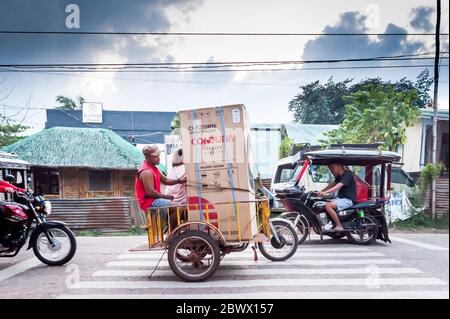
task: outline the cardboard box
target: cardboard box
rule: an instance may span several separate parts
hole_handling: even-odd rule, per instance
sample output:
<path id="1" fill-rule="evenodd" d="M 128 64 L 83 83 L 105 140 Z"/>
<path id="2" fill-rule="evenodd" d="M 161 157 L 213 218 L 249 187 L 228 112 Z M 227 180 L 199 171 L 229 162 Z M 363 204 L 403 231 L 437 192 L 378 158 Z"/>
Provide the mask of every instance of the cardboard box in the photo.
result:
<path id="1" fill-rule="evenodd" d="M 253 160 L 251 154 L 249 137 L 250 133 L 247 113 L 243 105 L 230 105 L 228 106 L 180 111 L 180 131 L 182 138 L 182 147 L 186 168 L 188 197 L 190 198 L 190 205 L 189 220 L 200 220 L 200 209 L 203 213 L 202 220 L 206 219 L 206 209 L 210 214 L 212 205 L 213 211 L 209 217 L 226 236 L 228 240 L 247 240 L 257 234 L 257 225 L 255 204 L 247 202 L 255 200 L 254 189 L 254 176 L 251 169 Z M 214 221 L 211 216 L 216 216 Z"/>
<path id="2" fill-rule="evenodd" d="M 199 205 L 198 196 L 189 196 L 189 220 L 196 221 L 200 220 L 209 222 L 220 230 L 227 240 L 232 241 L 250 241 L 257 233 L 256 207 L 253 202 L 248 202 L 254 200 L 253 194 L 239 191 L 235 193 L 236 204 L 234 204 L 230 196 L 230 192 L 222 193 L 217 193 L 201 194 L 202 198 Z M 200 218 L 200 206 L 202 214 Z"/>

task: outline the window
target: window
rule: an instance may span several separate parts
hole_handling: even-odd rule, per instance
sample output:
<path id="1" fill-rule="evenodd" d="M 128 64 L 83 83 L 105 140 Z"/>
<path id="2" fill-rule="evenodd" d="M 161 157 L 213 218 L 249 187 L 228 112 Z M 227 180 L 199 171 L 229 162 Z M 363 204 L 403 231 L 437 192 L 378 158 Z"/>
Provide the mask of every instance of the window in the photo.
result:
<path id="1" fill-rule="evenodd" d="M 274 179 L 274 183 L 284 183 L 289 181 L 292 176 L 293 172 L 294 172 L 295 166 L 291 164 L 286 164 L 278 166 L 276 174 Z"/>
<path id="2" fill-rule="evenodd" d="M 89 191 L 111 191 L 112 189 L 112 181 L 111 172 L 109 171 L 89 171 L 88 179 L 89 187 Z"/>
<path id="3" fill-rule="evenodd" d="M 332 174 L 328 168 L 328 166 L 320 165 L 311 165 L 309 169 L 309 172 L 311 176 L 313 181 L 317 183 L 328 183 L 333 182 L 335 178 Z"/>
<path id="4" fill-rule="evenodd" d="M 47 169 L 36 169 L 35 173 L 36 189 L 36 193 L 40 195 L 59 195 L 59 173 L 57 170 Z"/>

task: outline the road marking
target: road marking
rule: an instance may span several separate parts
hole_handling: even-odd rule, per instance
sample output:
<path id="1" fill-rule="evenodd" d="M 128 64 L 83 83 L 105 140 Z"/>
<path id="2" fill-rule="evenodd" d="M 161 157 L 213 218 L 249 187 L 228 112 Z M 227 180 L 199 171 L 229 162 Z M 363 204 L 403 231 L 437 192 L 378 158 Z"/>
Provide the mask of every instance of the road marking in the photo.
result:
<path id="1" fill-rule="evenodd" d="M 337 252 L 304 252 L 300 251 L 290 259 L 296 259 L 308 257 L 321 257 L 325 258 L 334 257 L 381 257 L 385 255 L 377 252 L 342 252 L 335 253 Z M 153 256 L 148 254 L 123 254 L 118 256 L 119 259 L 151 259 L 157 261 L 162 255 L 157 256 Z M 229 257 L 226 255 L 224 260 L 239 259 L 246 259 L 253 258 L 253 253 L 240 254 L 238 255 L 232 253 Z"/>
<path id="2" fill-rule="evenodd" d="M 250 265 L 258 266 L 279 265 L 334 265 L 347 265 L 370 264 L 400 264 L 400 261 L 393 259 L 349 259 L 347 260 L 343 259 L 323 260 L 319 259 L 313 260 L 315 259 L 307 260 L 309 259 L 301 260 L 292 260 L 292 259 L 282 262 L 282 264 L 266 260 L 257 261 L 243 260 L 228 260 L 224 259 L 221 263 L 221 265 L 241 266 Z M 112 261 L 105 266 L 110 267 L 155 267 L 158 262 L 146 261 Z M 167 266 L 168 264 L 167 259 L 162 258 L 164 259 L 160 262 L 160 266 Z"/>
<path id="3" fill-rule="evenodd" d="M 272 279 L 240 280 L 210 280 L 206 282 L 159 281 L 154 280 L 132 281 L 81 281 L 77 287 L 72 289 L 166 289 L 175 288 L 179 289 L 186 288 L 241 288 L 264 287 L 268 286 L 272 287 L 293 286 L 301 287 L 310 286 L 361 286 L 376 285 L 377 287 L 386 286 L 438 285 L 443 286 L 448 284 L 442 280 L 432 277 L 425 277 L 421 278 L 413 277 L 405 277 L 403 278 L 376 278 L 376 282 L 367 278 L 325 278 L 313 279 L 309 278 L 289 279 L 284 279 L 276 278 Z"/>
<path id="4" fill-rule="evenodd" d="M 301 245 L 297 248 L 299 252 L 368 252 L 373 251 L 366 247 L 353 246 L 341 247 L 332 247 L 325 245 Z M 134 251 L 129 251 L 129 250 L 124 253 L 133 254 L 162 254 L 164 250 L 156 250 Z M 253 253 L 253 251 L 250 247 L 245 250 L 240 252 L 232 252 L 232 254 Z"/>
<path id="5" fill-rule="evenodd" d="M 346 274 L 353 275 L 382 274 L 422 274 L 423 272 L 415 268 L 404 267 L 392 268 L 385 268 L 377 267 L 376 269 L 369 267 L 364 268 L 343 268 L 339 269 L 333 268 L 316 268 L 310 269 L 306 268 L 280 269 L 258 269 L 256 272 L 255 269 L 218 269 L 214 276 L 234 276 L 238 275 L 243 276 L 280 275 L 342 275 Z M 92 275 L 95 277 L 148 277 L 153 272 L 149 270 L 99 270 Z M 154 276 L 163 277 L 175 277 L 174 273 L 170 270 L 157 270 L 154 274 Z"/>
<path id="6" fill-rule="evenodd" d="M 41 264 L 41 262 L 36 258 L 32 258 L 21 262 L 17 264 L 4 269 L 0 271 L 0 282 L 1 282 L 14 276 L 21 273 L 26 271 Z"/>
<path id="7" fill-rule="evenodd" d="M 424 243 L 403 238 L 394 236 L 389 236 L 392 241 L 395 242 L 395 241 L 411 245 L 418 247 L 427 249 L 432 250 L 443 251 L 447 251 L 450 249 L 448 248 Z"/>
<path id="8" fill-rule="evenodd" d="M 187 299 L 206 299 L 262 299 L 449 299 L 449 290 L 402 290 L 400 291 L 338 291 L 316 292 L 267 292 L 241 293 L 223 293 L 217 294 L 209 292 L 204 294 L 194 294 L 190 295 L 182 294 L 163 294 L 159 293 L 151 294 L 99 294 L 77 295 L 61 295 L 56 299 Z"/>

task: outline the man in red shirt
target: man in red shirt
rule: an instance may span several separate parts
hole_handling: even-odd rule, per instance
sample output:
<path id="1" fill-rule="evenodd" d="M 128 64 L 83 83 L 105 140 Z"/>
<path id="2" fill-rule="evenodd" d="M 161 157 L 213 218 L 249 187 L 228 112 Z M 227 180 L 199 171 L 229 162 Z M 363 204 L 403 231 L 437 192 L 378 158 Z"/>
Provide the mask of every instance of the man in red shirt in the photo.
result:
<path id="1" fill-rule="evenodd" d="M 157 166 L 160 161 L 160 154 L 161 152 L 156 145 L 146 145 L 142 151 L 145 158 L 144 162 L 138 170 L 135 183 L 136 195 L 140 208 L 145 211 L 149 208 L 155 208 L 150 211 L 154 214 L 157 214 L 159 208 L 160 213 L 163 220 L 167 218 L 168 211 L 167 206 L 171 206 L 174 198 L 172 195 L 166 195 L 161 192 L 161 183 L 168 185 L 173 185 L 186 182 L 186 177 L 175 179 L 169 179 L 160 172 Z M 171 209 L 170 214 L 171 221 L 175 221 L 175 223 L 171 222 L 171 226 L 176 225 L 176 209 L 174 214 Z"/>

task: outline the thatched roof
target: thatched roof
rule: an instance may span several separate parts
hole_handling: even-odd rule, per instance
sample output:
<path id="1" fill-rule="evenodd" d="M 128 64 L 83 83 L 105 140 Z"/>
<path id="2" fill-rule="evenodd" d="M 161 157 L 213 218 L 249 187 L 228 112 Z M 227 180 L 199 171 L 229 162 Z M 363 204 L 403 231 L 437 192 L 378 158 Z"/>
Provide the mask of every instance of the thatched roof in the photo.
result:
<path id="1" fill-rule="evenodd" d="M 110 130 L 94 128 L 80 128 L 54 127 L 37 133 L 8 146 L 2 148 L 2 150 L 8 152 L 16 154 L 22 159 L 34 166 L 57 167 L 79 167 L 94 168 L 125 169 L 134 169 L 138 167 L 144 159 L 143 154 L 135 147 Z"/>

